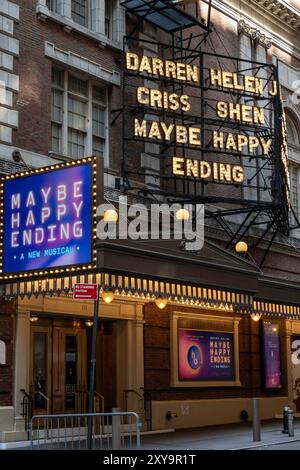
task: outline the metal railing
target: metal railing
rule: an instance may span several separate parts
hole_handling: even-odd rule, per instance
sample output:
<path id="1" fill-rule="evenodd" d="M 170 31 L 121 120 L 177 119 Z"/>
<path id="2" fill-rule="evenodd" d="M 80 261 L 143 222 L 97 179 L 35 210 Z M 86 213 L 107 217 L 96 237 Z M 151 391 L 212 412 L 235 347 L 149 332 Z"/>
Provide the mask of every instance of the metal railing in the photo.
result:
<path id="1" fill-rule="evenodd" d="M 116 450 L 121 449 L 131 449 L 140 447 L 140 420 L 138 414 L 131 412 L 115 412 L 111 413 L 62 414 L 50 415 L 39 415 L 33 416 L 30 422 L 30 435 L 31 449 L 54 449 L 79 450 L 88 449 L 89 444 L 87 439 L 88 421 L 93 419 L 92 440 L 92 449 Z"/>
<path id="2" fill-rule="evenodd" d="M 147 431 L 152 431 L 152 397 L 150 393 L 143 388 L 139 388 L 140 392 L 134 389 L 128 389 L 123 391 L 123 406 L 125 411 L 129 410 L 128 409 L 128 395 L 132 394 L 138 397 L 139 401 L 139 411 L 138 413 L 142 422 L 146 426 L 143 428 Z"/>
<path id="3" fill-rule="evenodd" d="M 24 419 L 25 423 L 25 432 L 26 430 L 28 434 L 28 438 L 29 440 L 30 428 L 30 421 L 32 417 L 33 405 L 33 403 L 32 396 L 25 391 L 25 389 L 24 389 L 19 390 L 23 393 L 23 396 L 21 404 L 22 410 L 21 415 Z"/>

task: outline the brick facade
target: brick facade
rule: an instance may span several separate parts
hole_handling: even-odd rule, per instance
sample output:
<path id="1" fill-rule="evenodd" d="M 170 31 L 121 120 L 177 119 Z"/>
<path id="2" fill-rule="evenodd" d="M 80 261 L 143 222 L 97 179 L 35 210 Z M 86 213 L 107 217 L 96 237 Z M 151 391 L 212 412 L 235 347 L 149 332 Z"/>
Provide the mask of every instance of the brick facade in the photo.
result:
<path id="1" fill-rule="evenodd" d="M 20 54 L 15 63 L 15 73 L 19 75 L 20 81 L 19 93 L 15 95 L 15 106 L 19 113 L 19 128 L 13 132 L 13 145 L 20 148 L 45 155 L 51 150 L 51 70 L 53 61 L 45 55 L 45 41 L 52 43 L 60 50 L 74 53 L 98 64 L 105 69 L 120 72 L 120 67 L 121 52 L 110 47 L 100 48 L 97 42 L 73 31 L 69 33 L 64 30 L 63 26 L 50 20 L 44 21 L 38 19 L 36 12 L 36 0 L 25 1 L 18 2 L 20 6 L 20 22 L 15 27 L 15 36 L 20 42 Z M 110 168 L 119 169 L 121 141 L 121 127 L 120 120 L 117 120 L 110 132 Z M 121 96 L 120 87 L 114 86 L 109 86 L 109 101 L 110 111 L 120 108 Z M 109 121 L 116 115 L 112 113 L 109 117 Z"/>
<path id="2" fill-rule="evenodd" d="M 247 317 L 243 317 L 239 324 L 239 359 L 241 387 L 222 387 L 180 388 L 170 387 L 171 374 L 170 355 L 170 328 L 169 313 L 175 308 L 169 305 L 163 310 L 159 310 L 153 302 L 144 306 L 145 321 L 144 336 L 145 389 L 151 392 L 154 400 L 174 400 L 187 399 L 191 400 L 206 399 L 256 397 L 270 397 L 287 396 L 287 382 L 286 367 L 287 363 L 285 341 L 285 328 L 284 321 L 280 321 L 282 367 L 282 389 L 278 391 L 264 391 L 262 380 L 263 374 L 261 336 L 259 325 Z M 201 310 L 184 307 L 176 307 L 176 311 L 201 315 Z M 222 313 L 213 312 L 214 316 L 223 315 Z M 231 314 L 224 314 L 227 316 L 233 318 Z M 207 310 L 202 312 L 208 314 Z"/>
<path id="3" fill-rule="evenodd" d="M 15 310 L 15 302 L 3 302 L 3 300 L 0 304 L 0 341 L 4 341 L 6 352 L 6 364 L 0 364 L 0 406 L 11 406 L 13 398 L 13 337 L 14 339 L 13 330 L 13 314 Z"/>

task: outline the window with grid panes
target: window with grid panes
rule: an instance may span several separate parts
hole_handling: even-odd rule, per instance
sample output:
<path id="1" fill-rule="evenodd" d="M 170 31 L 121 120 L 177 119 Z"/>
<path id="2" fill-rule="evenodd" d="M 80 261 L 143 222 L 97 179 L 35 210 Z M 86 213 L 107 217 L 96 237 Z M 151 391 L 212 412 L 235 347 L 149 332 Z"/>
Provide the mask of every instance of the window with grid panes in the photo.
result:
<path id="1" fill-rule="evenodd" d="M 60 13 L 60 0 L 47 0 L 46 3 L 46 4 L 49 9 L 50 10 L 56 13 Z"/>
<path id="2" fill-rule="evenodd" d="M 94 155 L 104 157 L 105 146 L 106 130 L 106 89 L 96 86 L 92 86 L 92 96 L 93 100 L 92 111 L 92 124 L 93 142 L 92 146 Z"/>
<path id="3" fill-rule="evenodd" d="M 299 196 L 298 179 L 298 175 L 299 169 L 295 166 L 290 166 L 290 183 L 291 189 L 290 187 L 291 193 L 291 200 L 292 206 L 294 211 L 297 216 L 299 215 Z"/>
<path id="4" fill-rule="evenodd" d="M 112 18 L 113 0 L 105 0 L 105 35 L 110 38 L 111 38 L 112 34 Z"/>
<path id="5" fill-rule="evenodd" d="M 89 1 L 87 0 L 71 0 L 71 16 L 74 22 L 75 22 L 85 27 L 88 27 L 89 23 Z"/>
<path id="6" fill-rule="evenodd" d="M 88 108 L 88 81 L 77 77 L 69 73 L 67 82 L 68 84 L 68 154 L 74 158 L 79 158 L 85 156 L 85 147 L 87 130 Z"/>
<path id="7" fill-rule="evenodd" d="M 68 72 L 60 71 L 54 68 L 52 74 L 52 150 L 58 153 L 63 153 L 64 148 L 67 155 L 73 158 L 81 158 L 88 153 L 103 157 L 106 157 L 107 109 L 107 97 L 106 88 L 78 77 Z M 62 142 L 65 135 L 66 142 Z M 63 119 L 64 115 L 68 119 Z M 91 122 L 91 126 L 87 125 Z"/>
<path id="8" fill-rule="evenodd" d="M 63 114 L 63 104 L 64 82 L 64 72 L 56 69 L 52 69 L 52 88 L 51 111 L 52 140 L 52 150 L 57 153 L 62 153 L 62 136 Z"/>
<path id="9" fill-rule="evenodd" d="M 70 2 L 71 12 L 71 17 L 74 22 L 80 25 L 93 31 L 93 30 L 97 31 L 93 25 L 92 17 L 93 13 L 92 4 L 91 0 L 67 0 Z M 109 38 L 113 39 L 113 30 L 114 26 L 113 19 L 114 11 L 116 11 L 118 7 L 118 0 L 99 0 L 93 4 L 93 8 L 104 8 L 104 26 L 105 30 L 103 33 Z M 64 15 L 63 0 L 46 0 L 46 4 L 49 9 L 53 12 L 60 15 Z"/>

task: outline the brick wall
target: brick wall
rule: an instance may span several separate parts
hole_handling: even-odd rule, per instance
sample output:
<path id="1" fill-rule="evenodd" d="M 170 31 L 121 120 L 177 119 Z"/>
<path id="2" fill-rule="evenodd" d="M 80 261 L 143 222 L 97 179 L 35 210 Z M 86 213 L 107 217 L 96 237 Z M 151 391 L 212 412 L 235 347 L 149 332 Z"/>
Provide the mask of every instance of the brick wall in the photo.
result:
<path id="1" fill-rule="evenodd" d="M 15 96 L 16 108 L 19 112 L 19 128 L 13 132 L 13 145 L 31 151 L 47 155 L 51 147 L 51 76 L 52 60 L 46 57 L 44 51 L 46 40 L 52 43 L 58 48 L 64 51 L 69 51 L 84 57 L 101 65 L 104 69 L 120 71 L 120 52 L 109 47 L 100 48 L 97 42 L 75 32 L 65 32 L 62 26 L 49 19 L 45 22 L 38 19 L 35 10 L 37 1 L 33 0 L 18 1 L 20 8 L 20 20 L 15 29 L 15 36 L 20 42 L 20 54 L 15 63 L 15 72 L 20 78 L 20 92 Z M 121 138 L 121 125 L 119 119 L 111 130 L 110 149 L 111 168 L 117 168 L 120 160 Z M 120 87 L 110 86 L 110 110 L 120 108 L 121 96 Z M 109 122 L 113 118 L 109 117 Z"/>
<path id="2" fill-rule="evenodd" d="M 144 306 L 145 317 L 144 338 L 145 389 L 150 391 L 154 400 L 191 399 L 189 400 L 241 397 L 264 396 L 285 396 L 287 392 L 287 382 L 285 366 L 287 362 L 284 337 L 284 323 L 281 324 L 281 349 L 283 386 L 280 391 L 268 392 L 263 390 L 262 377 L 262 352 L 260 342 L 260 336 L 259 325 L 249 318 L 243 317 L 239 324 L 239 354 L 241 387 L 236 388 L 228 387 L 174 388 L 170 387 L 171 374 L 170 365 L 170 334 L 169 313 L 175 308 L 169 305 L 163 310 L 159 310 L 153 302 Z M 201 310 L 181 306 L 174 309 L 201 315 Z M 232 317 L 232 315 L 220 312 L 219 315 Z M 214 316 L 219 313 L 214 312 Z"/>
<path id="3" fill-rule="evenodd" d="M 0 364 L 0 406 L 11 406 L 13 398 L 13 319 L 12 315 L 15 309 L 15 302 L 5 302 L 1 301 L 0 304 L 0 341 L 4 341 L 6 348 L 6 364 Z"/>

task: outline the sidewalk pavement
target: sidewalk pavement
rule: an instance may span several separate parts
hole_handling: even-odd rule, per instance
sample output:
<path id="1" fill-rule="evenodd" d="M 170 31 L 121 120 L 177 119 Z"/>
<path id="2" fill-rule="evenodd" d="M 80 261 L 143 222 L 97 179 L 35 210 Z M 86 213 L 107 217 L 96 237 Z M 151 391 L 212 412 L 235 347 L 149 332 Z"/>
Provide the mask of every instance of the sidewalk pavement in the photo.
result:
<path id="1" fill-rule="evenodd" d="M 300 420 L 294 420 L 294 437 L 288 437 L 288 435 L 282 433 L 282 420 L 279 419 L 271 421 L 263 422 L 261 428 L 261 442 L 253 442 L 252 423 L 243 423 L 209 427 L 177 430 L 171 430 L 160 433 L 156 432 L 141 435 L 141 450 L 153 450 L 170 451 L 177 450 L 178 452 L 186 450 L 235 450 L 267 448 L 277 444 L 294 443 L 293 449 L 300 450 Z M 29 441 L 24 441 L 20 442 L 0 443 L 0 450 L 11 449 L 29 449 Z"/>
<path id="2" fill-rule="evenodd" d="M 271 445 L 295 442 L 299 442 L 299 451 L 300 449 L 300 420 L 295 420 L 294 437 L 288 437 L 288 435 L 282 433 L 282 420 L 279 419 L 262 423 L 261 430 L 261 442 L 253 442 L 252 423 L 233 424 L 229 425 L 180 430 L 174 432 L 141 436 L 141 449 L 156 450 L 195 450 L 232 450 L 253 449 L 270 446 Z"/>

